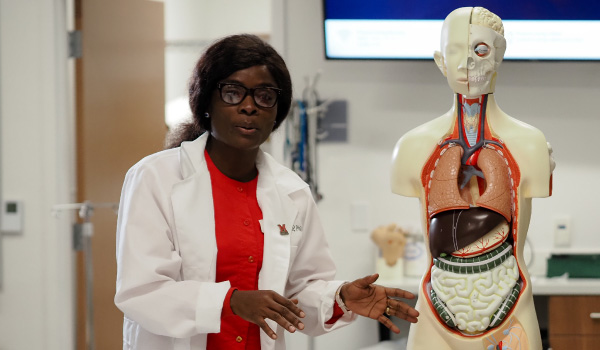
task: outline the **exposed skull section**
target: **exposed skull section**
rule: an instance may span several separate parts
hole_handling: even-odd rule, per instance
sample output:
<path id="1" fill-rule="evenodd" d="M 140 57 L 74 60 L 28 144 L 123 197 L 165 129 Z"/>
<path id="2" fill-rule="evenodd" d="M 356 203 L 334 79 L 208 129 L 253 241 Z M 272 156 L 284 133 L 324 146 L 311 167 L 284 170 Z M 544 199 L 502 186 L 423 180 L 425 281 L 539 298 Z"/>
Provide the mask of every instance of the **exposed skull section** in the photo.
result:
<path id="1" fill-rule="evenodd" d="M 493 75 L 499 64 L 496 60 L 495 47 L 495 43 L 499 41 L 500 35 L 490 28 L 478 25 L 470 25 L 468 57 L 467 60 L 467 72 L 469 88 L 469 95 L 475 96 L 492 92 L 492 81 Z"/>

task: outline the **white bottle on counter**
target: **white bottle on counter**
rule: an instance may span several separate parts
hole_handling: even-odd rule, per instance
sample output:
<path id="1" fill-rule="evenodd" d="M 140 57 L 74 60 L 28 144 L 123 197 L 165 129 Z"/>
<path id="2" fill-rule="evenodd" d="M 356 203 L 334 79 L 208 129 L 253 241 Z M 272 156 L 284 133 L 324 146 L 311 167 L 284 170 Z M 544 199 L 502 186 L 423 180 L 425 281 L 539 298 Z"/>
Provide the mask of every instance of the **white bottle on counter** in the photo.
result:
<path id="1" fill-rule="evenodd" d="M 411 233 L 406 235 L 407 240 L 404 253 L 404 275 L 408 277 L 422 277 L 427 268 L 427 258 L 426 249 L 423 236 L 418 233 Z"/>

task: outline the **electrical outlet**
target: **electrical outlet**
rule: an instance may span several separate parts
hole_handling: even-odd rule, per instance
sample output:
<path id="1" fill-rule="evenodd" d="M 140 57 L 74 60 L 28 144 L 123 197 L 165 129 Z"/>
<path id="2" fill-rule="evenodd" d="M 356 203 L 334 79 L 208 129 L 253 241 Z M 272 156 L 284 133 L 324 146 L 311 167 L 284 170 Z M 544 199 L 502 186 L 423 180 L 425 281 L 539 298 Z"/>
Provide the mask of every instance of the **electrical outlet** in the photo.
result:
<path id="1" fill-rule="evenodd" d="M 368 202 L 362 201 L 354 201 L 351 205 L 351 222 L 353 231 L 361 232 L 368 231 L 370 226 L 369 223 L 369 210 L 370 206 Z"/>
<path id="2" fill-rule="evenodd" d="M 565 216 L 561 217 L 555 219 L 554 232 L 554 247 L 569 247 L 571 243 L 571 221 L 570 217 Z"/>

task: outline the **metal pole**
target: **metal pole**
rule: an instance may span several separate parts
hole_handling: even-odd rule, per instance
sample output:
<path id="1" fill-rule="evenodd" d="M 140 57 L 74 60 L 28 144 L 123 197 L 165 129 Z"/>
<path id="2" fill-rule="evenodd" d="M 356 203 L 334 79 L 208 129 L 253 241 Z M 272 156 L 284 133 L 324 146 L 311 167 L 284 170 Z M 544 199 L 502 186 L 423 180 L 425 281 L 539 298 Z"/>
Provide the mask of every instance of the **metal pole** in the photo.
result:
<path id="1" fill-rule="evenodd" d="M 95 350 L 94 312 L 93 299 L 93 266 L 92 243 L 92 238 L 94 229 L 91 220 L 92 215 L 95 208 L 109 208 L 115 211 L 119 208 L 117 203 L 93 203 L 86 201 L 82 203 L 76 203 L 56 205 L 52 209 L 54 214 L 57 215 L 59 211 L 70 210 L 78 210 L 79 216 L 83 221 L 79 226 L 79 230 L 75 234 L 81 236 L 75 239 L 81 241 L 81 249 L 84 255 L 86 296 L 85 304 L 86 308 L 85 335 L 86 348 L 89 350 Z"/>
<path id="2" fill-rule="evenodd" d="M 82 224 L 82 248 L 84 256 L 85 274 L 86 298 L 85 303 L 87 312 L 86 313 L 86 322 L 85 326 L 86 330 L 86 348 L 90 350 L 95 350 L 93 314 L 94 312 L 93 303 L 93 270 L 92 247 L 92 242 L 91 238 L 93 233 L 93 223 L 87 221 Z"/>

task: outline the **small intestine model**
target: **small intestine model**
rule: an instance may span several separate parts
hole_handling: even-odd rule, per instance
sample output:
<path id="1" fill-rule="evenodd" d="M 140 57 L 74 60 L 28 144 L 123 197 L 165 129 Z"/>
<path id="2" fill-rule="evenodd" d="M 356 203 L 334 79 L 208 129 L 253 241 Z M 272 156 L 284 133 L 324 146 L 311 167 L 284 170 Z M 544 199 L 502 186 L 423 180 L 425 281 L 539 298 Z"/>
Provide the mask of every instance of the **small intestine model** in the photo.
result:
<path id="1" fill-rule="evenodd" d="M 392 191 L 400 195 L 419 198 L 430 264 L 419 288 L 417 307 L 420 313 L 419 322 L 410 326 L 408 350 L 542 349 L 541 337 L 533 303 L 531 283 L 523 258 L 523 249 L 530 219 L 532 198 L 551 196 L 553 162 L 551 149 L 541 131 L 507 115 L 497 106 L 494 96 L 496 71 L 503 58 L 506 47 L 502 22 L 498 16 L 481 7 L 464 7 L 451 12 L 443 22 L 440 50 L 433 57 L 455 94 L 453 107 L 447 113 L 408 132 L 397 142 L 393 155 L 391 181 Z"/>

